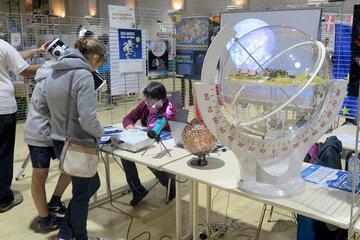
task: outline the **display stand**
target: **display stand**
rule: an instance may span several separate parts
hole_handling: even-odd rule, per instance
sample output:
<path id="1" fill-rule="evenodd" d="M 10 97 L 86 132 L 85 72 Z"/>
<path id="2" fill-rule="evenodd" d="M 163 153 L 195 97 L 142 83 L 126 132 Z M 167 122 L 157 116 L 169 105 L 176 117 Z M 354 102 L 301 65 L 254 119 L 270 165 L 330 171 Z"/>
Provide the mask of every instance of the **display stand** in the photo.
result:
<path id="1" fill-rule="evenodd" d="M 167 153 L 167 155 L 171 157 L 170 151 L 168 149 L 162 141 L 160 137 L 160 134 L 156 136 L 154 140 L 154 143 L 155 141 L 158 145 L 160 144 L 162 145 Z M 152 144 L 150 144 L 142 154 L 141 156 L 145 156 L 143 155 L 148 151 L 151 146 L 152 148 Z"/>
<path id="2" fill-rule="evenodd" d="M 204 166 L 208 165 L 208 161 L 206 160 L 206 156 L 204 155 L 200 156 L 198 156 L 198 158 L 191 161 L 190 162 L 191 165 L 196 166 Z"/>

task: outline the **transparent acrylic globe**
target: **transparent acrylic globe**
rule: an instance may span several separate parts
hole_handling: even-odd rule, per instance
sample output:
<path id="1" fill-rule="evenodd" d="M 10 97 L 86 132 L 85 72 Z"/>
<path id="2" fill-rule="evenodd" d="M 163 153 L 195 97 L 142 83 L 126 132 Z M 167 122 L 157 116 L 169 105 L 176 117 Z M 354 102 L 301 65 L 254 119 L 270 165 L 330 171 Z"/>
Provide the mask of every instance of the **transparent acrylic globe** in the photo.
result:
<path id="1" fill-rule="evenodd" d="M 321 50 L 322 44 L 311 39 L 307 34 L 287 26 L 266 26 L 252 31 L 246 34 L 239 39 L 235 39 L 222 58 L 220 63 L 219 96 L 221 105 L 228 120 L 245 129 L 259 135 L 278 138 L 295 132 L 308 125 L 319 112 L 324 102 L 329 86 L 329 73 L 328 64 L 324 64 L 324 57 Z"/>

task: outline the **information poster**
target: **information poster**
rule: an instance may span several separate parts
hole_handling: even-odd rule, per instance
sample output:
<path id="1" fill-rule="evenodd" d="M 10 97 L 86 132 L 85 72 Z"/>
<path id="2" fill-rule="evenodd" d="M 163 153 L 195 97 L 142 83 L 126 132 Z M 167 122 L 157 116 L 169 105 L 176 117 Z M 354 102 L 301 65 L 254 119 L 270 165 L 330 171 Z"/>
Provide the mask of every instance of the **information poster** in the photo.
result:
<path id="1" fill-rule="evenodd" d="M 177 46 L 181 47 L 181 46 L 204 47 L 208 47 L 209 43 L 209 17 L 205 17 L 201 16 L 202 17 L 182 17 L 180 21 L 176 25 L 176 36 Z"/>
<path id="2" fill-rule="evenodd" d="M 118 27 L 125 28 L 135 28 L 135 11 L 133 8 L 124 6 L 118 6 L 110 5 L 108 6 L 109 12 L 109 27 L 112 28 L 120 28 Z"/>
<path id="3" fill-rule="evenodd" d="M 138 72 L 142 71 L 142 39 L 141 30 L 133 29 L 118 29 L 119 47 L 119 57 L 121 66 L 120 67 L 120 72 Z"/>
<path id="4" fill-rule="evenodd" d="M 206 54 L 206 50 L 177 50 L 176 56 L 177 64 L 177 74 L 184 75 L 185 78 L 192 79 L 200 79 L 201 77 L 201 72 L 204 60 Z"/>
<path id="5" fill-rule="evenodd" d="M 176 18 L 176 30 L 177 34 L 176 39 L 176 53 L 177 66 L 176 70 L 177 74 L 182 75 L 186 78 L 191 79 L 201 79 L 201 73 L 202 67 L 206 52 L 209 46 L 210 42 L 210 21 L 209 16 L 185 16 Z"/>
<path id="6" fill-rule="evenodd" d="M 144 36 L 142 36 L 143 32 L 140 30 L 135 29 L 135 13 L 134 8 L 122 6 L 111 6 L 109 8 L 109 27 L 110 49 L 110 65 L 111 87 L 111 96 L 117 96 L 132 93 L 138 93 L 142 91 L 146 84 L 145 80 L 146 66 L 145 60 L 142 57 L 147 53 L 144 52 Z"/>
<path id="7" fill-rule="evenodd" d="M 155 78 L 168 76 L 169 72 L 169 42 L 164 40 L 149 40 L 148 42 L 147 40 L 148 54 L 148 76 L 152 78 Z"/>

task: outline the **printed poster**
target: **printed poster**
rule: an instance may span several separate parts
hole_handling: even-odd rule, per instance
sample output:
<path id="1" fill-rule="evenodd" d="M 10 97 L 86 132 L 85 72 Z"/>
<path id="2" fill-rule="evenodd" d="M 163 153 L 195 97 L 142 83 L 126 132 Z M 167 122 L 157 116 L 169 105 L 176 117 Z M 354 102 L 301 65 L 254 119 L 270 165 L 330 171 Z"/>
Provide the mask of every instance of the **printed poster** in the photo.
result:
<path id="1" fill-rule="evenodd" d="M 209 16 L 180 16 L 176 18 L 176 50 L 177 58 L 176 56 L 177 66 L 176 70 L 177 74 L 182 75 L 186 78 L 191 79 L 201 79 L 201 72 L 204 59 L 208 48 L 210 43 L 210 21 Z"/>
<path id="2" fill-rule="evenodd" d="M 196 17 L 190 16 L 192 17 L 181 17 L 180 21 L 176 25 L 176 35 L 177 47 L 185 46 L 202 47 L 208 48 L 209 44 L 209 17 L 207 16 Z"/>
<path id="3" fill-rule="evenodd" d="M 148 42 L 147 40 L 148 54 L 148 76 L 152 78 L 162 77 L 164 76 L 168 76 L 169 72 L 169 42 L 165 40 L 149 40 Z"/>
<path id="4" fill-rule="evenodd" d="M 111 93 L 112 96 L 120 96 L 132 93 L 140 93 L 146 85 L 146 79 L 145 75 L 146 71 L 146 62 L 142 59 L 136 59 L 134 55 L 130 52 L 135 51 L 138 58 L 139 56 L 139 52 L 133 49 L 132 42 L 121 47 L 119 41 L 119 29 L 136 29 L 135 12 L 134 8 L 127 6 L 115 6 L 111 5 L 108 7 L 109 21 L 109 31 L 110 65 Z M 130 60 L 120 59 L 120 52 L 123 52 L 122 47 L 125 47 L 126 54 Z M 142 45 L 145 36 L 142 36 L 141 41 Z M 141 49 L 144 50 L 146 46 L 142 46 Z M 142 56 L 147 53 L 142 52 Z"/>
<path id="5" fill-rule="evenodd" d="M 120 70 L 122 72 L 142 72 L 142 35 L 141 30 L 133 29 L 118 29 L 119 48 Z"/>
<path id="6" fill-rule="evenodd" d="M 184 75 L 185 78 L 192 79 L 200 79 L 201 77 L 201 72 L 204 60 L 206 54 L 206 50 L 177 50 L 176 55 L 176 59 L 177 63 L 176 72 L 179 75 Z"/>
<path id="7" fill-rule="evenodd" d="M 135 28 L 135 12 L 134 8 L 122 6 L 118 6 L 110 5 L 108 6 L 109 12 L 109 27 L 112 28 L 124 28 L 131 29 Z"/>

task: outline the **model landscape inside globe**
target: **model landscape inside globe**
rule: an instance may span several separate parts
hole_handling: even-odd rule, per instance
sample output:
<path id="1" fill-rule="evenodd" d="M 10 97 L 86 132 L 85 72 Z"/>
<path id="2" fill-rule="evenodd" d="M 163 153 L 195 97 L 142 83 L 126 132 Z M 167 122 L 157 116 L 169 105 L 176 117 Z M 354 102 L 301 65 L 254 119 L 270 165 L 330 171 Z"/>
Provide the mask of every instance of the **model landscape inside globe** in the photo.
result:
<path id="1" fill-rule="evenodd" d="M 281 137 L 295 132 L 308 124 L 320 111 L 329 87 L 329 70 L 324 62 L 324 57 L 321 53 L 321 45 L 302 32 L 286 26 L 266 26 L 254 30 L 241 37 L 232 40 L 232 44 L 221 60 L 219 88 L 221 106 L 228 119 L 233 123 L 251 132 L 270 137 Z"/>

